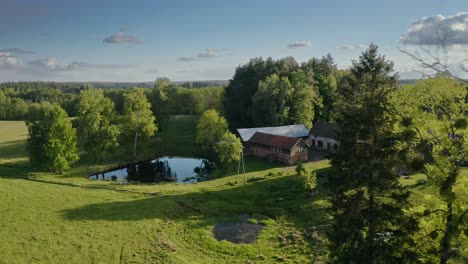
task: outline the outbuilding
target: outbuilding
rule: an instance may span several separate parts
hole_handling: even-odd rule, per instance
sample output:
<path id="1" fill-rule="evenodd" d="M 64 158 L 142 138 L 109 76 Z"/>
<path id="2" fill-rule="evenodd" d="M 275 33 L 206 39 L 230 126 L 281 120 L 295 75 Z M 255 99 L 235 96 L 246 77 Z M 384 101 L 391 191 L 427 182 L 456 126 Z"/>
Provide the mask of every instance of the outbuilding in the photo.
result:
<path id="1" fill-rule="evenodd" d="M 309 145 L 313 148 L 321 150 L 325 150 L 332 151 L 337 149 L 339 145 L 337 138 L 337 134 L 340 130 L 340 127 L 336 123 L 320 120 L 318 120 L 309 132 Z"/>

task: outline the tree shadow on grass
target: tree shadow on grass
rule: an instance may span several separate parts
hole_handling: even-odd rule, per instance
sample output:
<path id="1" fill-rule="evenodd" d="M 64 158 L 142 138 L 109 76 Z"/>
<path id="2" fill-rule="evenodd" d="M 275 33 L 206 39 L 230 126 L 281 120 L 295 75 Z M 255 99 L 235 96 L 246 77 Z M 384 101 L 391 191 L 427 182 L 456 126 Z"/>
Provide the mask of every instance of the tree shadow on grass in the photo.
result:
<path id="1" fill-rule="evenodd" d="M 294 221 L 299 227 L 311 222 L 317 225 L 326 224 L 328 218 L 324 207 L 321 203 L 327 196 L 326 189 L 321 190 L 320 194 L 314 197 L 307 197 L 295 176 L 272 176 L 272 178 L 259 181 L 245 185 L 236 185 L 231 188 L 214 191 L 205 191 L 174 195 L 156 196 L 137 200 L 112 202 L 90 204 L 79 208 L 62 211 L 66 220 L 98 220 L 121 221 L 137 221 L 147 219 L 186 219 L 191 217 L 216 218 L 236 219 L 241 214 L 260 215 L 274 219 L 282 216 L 286 216 Z M 320 179 L 319 185 L 323 188 L 325 179 Z"/>
<path id="2" fill-rule="evenodd" d="M 26 141 L 27 140 L 14 140 L 16 141 L 12 141 L 4 142 L 0 143 L 0 164 L 7 164 L 14 165 L 21 164 L 23 165 L 28 162 L 24 160 L 28 157 L 27 156 L 25 147 Z"/>
<path id="3" fill-rule="evenodd" d="M 268 223 L 263 221 L 269 219 L 276 220 L 272 227 L 278 233 L 270 234 L 279 239 L 292 237 L 299 232 L 303 238 L 300 243 L 306 243 L 305 248 L 313 248 L 316 253 L 325 252 L 326 247 L 324 242 L 325 234 L 329 229 L 329 217 L 327 213 L 326 204 L 327 191 L 325 178 L 318 178 L 320 193 L 313 197 L 307 197 L 298 178 L 294 174 L 285 176 L 269 176 L 264 179 L 245 185 L 234 185 L 229 188 L 215 191 L 201 189 L 199 191 L 182 194 L 146 197 L 141 199 L 127 201 L 105 202 L 98 202 L 77 208 L 65 210 L 61 212 L 66 220 L 73 221 L 112 221 L 116 223 L 155 219 L 168 220 L 181 224 L 186 230 L 210 230 L 218 223 L 225 222 L 239 222 L 241 215 L 247 214 L 260 223 Z M 308 231 L 310 226 L 316 226 L 320 237 L 318 240 L 310 237 Z"/>

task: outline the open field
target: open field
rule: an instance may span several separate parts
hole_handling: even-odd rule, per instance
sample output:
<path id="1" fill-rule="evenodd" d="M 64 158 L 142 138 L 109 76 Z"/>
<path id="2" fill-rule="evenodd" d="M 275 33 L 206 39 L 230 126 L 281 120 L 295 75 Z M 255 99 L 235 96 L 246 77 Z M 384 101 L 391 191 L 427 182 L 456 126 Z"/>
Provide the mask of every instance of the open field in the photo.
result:
<path id="1" fill-rule="evenodd" d="M 228 176 L 208 182 L 189 185 L 180 185 L 171 183 L 121 186 L 107 182 L 91 182 L 82 176 L 90 168 L 83 162 L 66 174 L 61 176 L 48 173 L 31 173 L 32 177 L 55 182 L 60 184 L 39 182 L 13 177 L 8 170 L 0 170 L 0 238 L 0 263 L 194 263 L 213 263 L 217 262 L 244 263 L 249 260 L 257 262 L 270 263 L 282 258 L 286 262 L 305 262 L 316 255 L 323 254 L 325 249 L 323 243 L 307 238 L 302 232 L 307 226 L 327 224 L 324 209 L 325 192 L 313 198 L 306 198 L 303 192 L 292 192 L 300 188 L 292 169 L 254 159 L 246 159 L 247 179 L 256 178 L 255 182 L 243 185 L 243 177 L 239 178 L 240 184 L 234 184 L 237 177 L 230 172 L 225 172 Z M 257 242 L 251 245 L 238 245 L 228 242 L 217 242 L 212 235 L 213 225 L 221 221 L 238 221 L 240 215 L 248 213 L 265 227 Z M 24 139 L 25 134 L 18 136 L 22 129 L 18 129 L 15 133 L 3 134 L 3 142 L 9 142 L 13 138 Z M 22 127 L 22 122 L 0 122 L 1 128 L 12 125 Z M 327 167 L 329 163 L 325 161 L 309 165 L 318 168 Z M 3 163 L 10 154 L 3 151 L 0 159 Z M 134 192 L 119 192 L 107 189 L 130 190 Z M 315 216 L 309 219 L 303 215 Z"/>
<path id="2" fill-rule="evenodd" d="M 275 263 L 307 263 L 315 260 L 326 254 L 325 233 L 328 228 L 329 219 L 326 213 L 326 178 L 319 178 L 319 195 L 309 198 L 301 189 L 301 180 L 295 175 L 294 168 L 269 163 L 251 158 L 246 158 L 246 164 L 248 184 L 243 184 L 243 177 L 239 178 L 239 184 L 235 184 L 237 176 L 231 171 L 220 172 L 223 177 L 207 182 L 185 185 L 172 183 L 121 185 L 110 182 L 92 182 L 85 178 L 90 172 L 125 160 L 119 160 L 120 156 L 110 157 L 111 162 L 94 165 L 90 160 L 82 160 L 76 168 L 62 175 L 40 172 L 31 172 L 27 165 L 24 147 L 26 129 L 23 122 L 0 122 L 0 218 L 0 263 Z M 254 222 L 262 223 L 265 227 L 256 243 L 240 245 L 214 239 L 212 233 L 213 226 L 219 222 L 238 221 L 241 214 L 249 214 Z M 194 150 L 193 137 L 188 137 L 189 124 L 195 124 L 196 117 L 175 117 L 171 128 L 161 135 L 165 147 L 178 148 L 177 142 L 183 142 L 188 146 L 178 153 L 189 153 Z M 424 176 L 417 175 L 407 179 L 402 179 L 402 183 L 413 191 L 412 200 L 417 208 L 434 203 L 435 191 L 427 184 L 423 184 Z M 463 169 L 464 178 L 457 186 L 458 197 L 468 197 L 468 170 Z M 310 168 L 326 171 L 329 165 L 327 160 L 305 164 Z M 305 230 L 316 225 L 318 232 L 312 235 Z M 28 174 L 33 180 L 25 179 Z"/>

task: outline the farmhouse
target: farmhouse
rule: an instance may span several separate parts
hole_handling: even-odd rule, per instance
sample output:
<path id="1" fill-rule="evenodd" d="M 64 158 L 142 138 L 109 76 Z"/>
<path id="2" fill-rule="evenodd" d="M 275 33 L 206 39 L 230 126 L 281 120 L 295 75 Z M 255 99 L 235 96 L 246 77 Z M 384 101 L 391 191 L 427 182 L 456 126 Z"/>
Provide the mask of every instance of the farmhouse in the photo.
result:
<path id="1" fill-rule="evenodd" d="M 255 132 L 249 139 L 248 141 L 251 153 L 256 156 L 286 163 L 290 165 L 295 164 L 300 161 L 306 161 L 308 158 L 308 150 L 309 146 L 301 138 L 293 137 L 289 137 L 278 135 L 269 134 L 260 132 Z"/>
<path id="2" fill-rule="evenodd" d="M 337 140 L 337 134 L 340 130 L 338 124 L 321 120 L 318 120 L 310 131 L 309 134 L 309 145 L 313 148 L 327 150 L 329 151 L 338 149 L 339 142 Z"/>

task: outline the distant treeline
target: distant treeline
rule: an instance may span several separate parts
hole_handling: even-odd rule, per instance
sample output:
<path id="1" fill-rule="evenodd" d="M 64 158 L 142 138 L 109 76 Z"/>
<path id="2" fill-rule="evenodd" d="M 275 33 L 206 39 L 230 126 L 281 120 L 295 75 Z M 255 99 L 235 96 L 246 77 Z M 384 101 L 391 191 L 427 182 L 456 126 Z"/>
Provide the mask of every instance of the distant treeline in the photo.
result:
<path id="1" fill-rule="evenodd" d="M 55 103 L 59 105 L 67 112 L 68 116 L 76 116 L 77 107 L 80 91 L 92 88 L 96 88 L 88 84 L 78 83 L 34 82 L 14 82 L 0 84 L 0 120 L 20 120 L 25 119 L 30 106 L 44 102 Z M 222 100 L 224 92 L 224 87 L 220 86 L 205 87 L 196 89 L 191 89 L 176 85 L 165 78 L 163 78 L 152 84 L 151 88 L 139 87 L 144 88 L 145 94 L 151 102 L 153 110 L 158 118 L 158 124 L 161 125 L 168 116 L 174 114 L 199 114 L 208 109 L 215 109 L 222 112 Z M 114 102 L 117 114 L 122 114 L 123 110 L 124 94 L 130 91 L 130 89 L 114 88 L 98 88 L 104 91 L 105 96 L 109 98 Z"/>
<path id="2" fill-rule="evenodd" d="M 24 89 L 43 89 L 47 88 L 58 89 L 68 93 L 79 93 L 80 90 L 86 87 L 90 87 L 106 89 L 130 89 L 134 87 L 149 88 L 154 88 L 154 82 L 45 82 L 35 81 L 33 82 L 8 82 L 0 83 L 0 89 L 7 88 L 14 88 L 19 90 Z M 208 80 L 204 81 L 184 81 L 172 82 L 174 85 L 187 88 L 200 88 L 218 86 L 224 86 L 228 84 L 228 80 Z"/>

